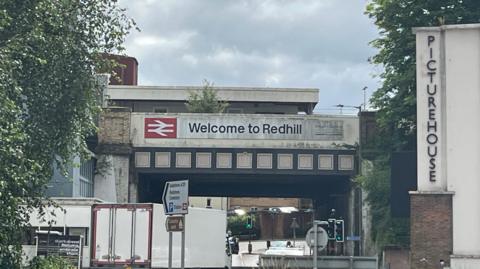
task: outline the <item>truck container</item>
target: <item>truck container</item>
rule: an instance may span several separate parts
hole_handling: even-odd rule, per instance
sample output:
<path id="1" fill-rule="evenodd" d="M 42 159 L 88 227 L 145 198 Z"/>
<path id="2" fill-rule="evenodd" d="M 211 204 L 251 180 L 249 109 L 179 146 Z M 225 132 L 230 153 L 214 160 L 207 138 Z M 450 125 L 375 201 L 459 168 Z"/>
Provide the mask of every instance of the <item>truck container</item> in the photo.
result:
<path id="1" fill-rule="evenodd" d="M 168 252 L 169 236 L 165 226 L 166 218 L 161 204 L 97 204 L 92 206 L 92 230 L 91 267 L 118 268 L 128 265 L 134 268 L 168 268 Z M 189 208 L 189 212 L 185 217 L 185 268 L 222 268 L 229 267 L 225 249 L 225 236 L 227 227 L 226 212 L 221 210 L 197 208 Z M 181 246 L 181 232 L 173 232 L 173 267 L 180 268 Z"/>

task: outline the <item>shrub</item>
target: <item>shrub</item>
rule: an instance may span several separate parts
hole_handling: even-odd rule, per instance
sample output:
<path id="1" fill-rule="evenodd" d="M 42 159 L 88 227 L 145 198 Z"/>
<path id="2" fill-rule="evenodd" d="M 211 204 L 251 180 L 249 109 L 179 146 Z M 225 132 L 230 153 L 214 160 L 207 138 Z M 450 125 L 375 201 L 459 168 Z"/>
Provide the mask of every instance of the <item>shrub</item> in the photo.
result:
<path id="1" fill-rule="evenodd" d="M 54 256 L 41 257 L 37 256 L 31 261 L 29 265 L 26 269 L 74 269 L 77 268 L 70 263 L 70 262 L 63 258 L 62 257 Z"/>

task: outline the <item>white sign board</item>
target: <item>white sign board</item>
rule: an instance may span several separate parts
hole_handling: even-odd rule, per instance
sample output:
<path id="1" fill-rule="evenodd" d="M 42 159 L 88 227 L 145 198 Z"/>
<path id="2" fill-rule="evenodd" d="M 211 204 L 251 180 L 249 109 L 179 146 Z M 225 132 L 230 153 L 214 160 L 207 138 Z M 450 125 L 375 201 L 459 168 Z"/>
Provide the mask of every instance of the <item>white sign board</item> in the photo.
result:
<path id="1" fill-rule="evenodd" d="M 443 115 L 444 99 L 444 88 L 442 84 L 443 64 L 442 62 L 441 47 L 442 40 L 440 31 L 420 31 L 416 33 L 417 87 L 417 145 L 418 167 L 418 190 L 425 191 L 437 191 L 446 188 L 446 183 L 443 171 L 444 138 L 442 134 L 444 133 Z"/>
<path id="2" fill-rule="evenodd" d="M 181 181 L 172 181 L 166 182 L 162 198 L 164 207 L 165 215 L 179 215 L 188 214 L 188 180 L 183 180 Z"/>
<path id="3" fill-rule="evenodd" d="M 131 131 L 132 141 L 136 147 L 160 145 L 164 147 L 188 146 L 197 147 L 197 143 L 205 147 L 212 145 L 216 147 L 230 146 L 247 147 L 280 147 L 284 148 L 299 147 L 298 143 L 307 143 L 312 147 L 318 147 L 322 145 L 330 146 L 335 144 L 340 145 L 344 144 L 353 145 L 358 142 L 358 117 L 349 116 L 286 115 L 224 114 L 226 115 L 208 114 L 162 114 L 132 113 L 132 127 Z"/>
<path id="4" fill-rule="evenodd" d="M 327 233 L 322 227 L 318 226 L 317 227 L 317 247 L 319 251 L 324 249 L 327 246 L 328 242 L 328 237 Z M 310 248 L 314 248 L 315 246 L 315 233 L 314 226 L 307 231 L 307 232 L 305 241 Z"/>

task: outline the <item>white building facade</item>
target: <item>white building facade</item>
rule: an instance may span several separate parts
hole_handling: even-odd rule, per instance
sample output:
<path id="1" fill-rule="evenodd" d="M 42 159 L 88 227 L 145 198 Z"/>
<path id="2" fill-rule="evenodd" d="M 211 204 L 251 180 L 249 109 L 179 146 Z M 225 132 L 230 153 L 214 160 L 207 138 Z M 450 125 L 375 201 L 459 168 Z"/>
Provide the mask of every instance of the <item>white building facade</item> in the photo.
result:
<path id="1" fill-rule="evenodd" d="M 480 179 L 480 122 L 477 117 L 480 113 L 480 23 L 469 25 L 453 25 L 438 27 L 418 28 L 414 29 L 417 39 L 417 73 L 418 179 L 418 191 L 411 192 L 412 210 L 412 249 L 411 262 L 412 268 L 439 268 L 442 261 L 453 268 L 471 269 L 480 267 Z"/>

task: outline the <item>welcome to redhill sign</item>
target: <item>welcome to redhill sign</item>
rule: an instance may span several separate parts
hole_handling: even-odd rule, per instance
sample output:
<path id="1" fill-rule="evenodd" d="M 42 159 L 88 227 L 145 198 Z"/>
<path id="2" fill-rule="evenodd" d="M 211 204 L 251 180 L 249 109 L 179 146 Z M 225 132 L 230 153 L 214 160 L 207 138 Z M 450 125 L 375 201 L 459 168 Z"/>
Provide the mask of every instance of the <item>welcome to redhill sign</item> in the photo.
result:
<path id="1" fill-rule="evenodd" d="M 179 117 L 144 117 L 144 138 L 151 139 L 174 138 L 205 138 L 248 139 L 304 139 L 327 140 L 339 140 L 343 139 L 343 121 L 337 120 L 318 120 L 296 119 L 270 118 L 239 118 L 219 117 L 215 118 L 211 117 Z"/>

